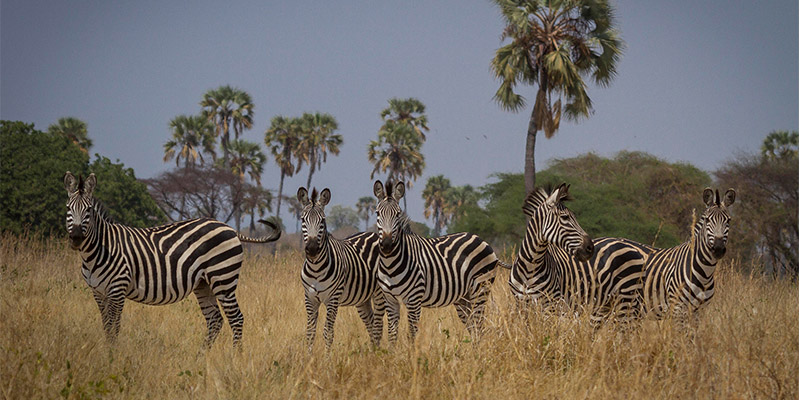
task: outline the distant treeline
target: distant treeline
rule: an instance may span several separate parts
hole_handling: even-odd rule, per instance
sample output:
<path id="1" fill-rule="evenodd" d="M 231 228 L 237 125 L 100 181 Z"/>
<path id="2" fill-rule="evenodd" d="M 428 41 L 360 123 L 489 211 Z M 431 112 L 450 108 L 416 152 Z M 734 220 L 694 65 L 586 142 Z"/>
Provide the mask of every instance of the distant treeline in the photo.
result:
<path id="1" fill-rule="evenodd" d="M 774 132 L 765 139 L 761 154 L 737 154 L 711 175 L 687 163 L 670 163 L 645 153 L 624 151 L 609 159 L 591 154 L 551 162 L 548 168 L 537 173 L 537 185 L 569 183 L 574 200 L 570 204 L 583 228 L 594 237 L 608 236 L 623 237 L 661 247 L 673 246 L 688 238 L 694 214 L 702 211 L 702 189 L 707 186 L 737 189 L 737 203 L 733 206 L 729 251 L 749 264 L 768 272 L 796 276 L 798 263 L 798 175 L 797 132 Z M 66 198 L 63 183 L 64 171 L 86 175 L 93 171 L 98 177 L 97 197 L 103 201 L 115 220 L 133 226 L 154 226 L 168 220 L 148 191 L 147 182 L 137 180 L 133 170 L 97 154 L 91 163 L 86 150 L 62 135 L 35 130 L 33 124 L 0 120 L 0 230 L 21 233 L 28 231 L 63 236 Z M 496 246 L 518 245 L 524 236 L 526 220 L 520 209 L 525 195 L 523 174 L 497 173 L 492 176 L 493 182 L 477 188 L 468 185 L 451 187 L 448 179 L 440 175 L 429 178 L 423 194 L 427 217 L 434 221 L 432 232 L 419 223 L 416 230 L 424 234 L 467 231 L 475 233 Z M 367 203 L 356 212 L 346 207 L 332 214 L 342 214 L 339 228 L 358 224 L 359 218 L 369 227 L 371 209 Z M 219 189 L 228 187 L 226 177 L 216 177 L 221 183 L 208 190 L 208 198 L 217 198 L 225 211 L 225 195 L 219 196 Z M 210 176 L 204 168 L 178 170 L 183 174 Z"/>

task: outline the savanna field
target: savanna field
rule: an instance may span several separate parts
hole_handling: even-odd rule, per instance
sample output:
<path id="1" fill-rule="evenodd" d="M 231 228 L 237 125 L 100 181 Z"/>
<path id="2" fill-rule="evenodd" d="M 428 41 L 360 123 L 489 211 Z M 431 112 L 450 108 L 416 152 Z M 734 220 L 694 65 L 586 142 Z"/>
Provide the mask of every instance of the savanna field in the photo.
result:
<path id="1" fill-rule="evenodd" d="M 322 321 L 313 350 L 308 352 L 304 342 L 305 319 L 302 286 L 299 277 L 303 254 L 293 251 L 276 253 L 251 249 L 246 256 L 237 296 L 245 318 L 243 352 L 231 350 L 231 330 L 226 324 L 212 349 L 201 350 L 207 327 L 193 296 L 175 305 L 154 307 L 126 301 L 118 343 L 113 349 L 106 343 L 96 304 L 81 277 L 79 255 L 69 249 L 65 241 L 31 239 L 4 234 L 0 248 L 0 358 L 0 392 L 5 399 L 62 398 L 392 398 L 459 399 L 476 398 L 798 398 L 798 286 L 793 282 L 737 272 L 737 260 L 724 259 L 717 272 L 717 295 L 687 329 L 672 321 L 646 321 L 629 330 L 605 326 L 595 331 L 584 317 L 560 317 L 533 311 L 524 319 L 514 311 L 506 283 L 508 270 L 500 270 L 487 312 L 486 333 L 477 343 L 471 342 L 453 308 L 423 309 L 417 342 L 410 346 L 405 337 L 408 325 L 401 319 L 401 341 L 393 347 L 372 348 L 365 330 L 353 307 L 340 309 L 333 348 L 326 353 L 321 336 Z M 510 261 L 514 250 L 508 249 L 501 258 Z"/>

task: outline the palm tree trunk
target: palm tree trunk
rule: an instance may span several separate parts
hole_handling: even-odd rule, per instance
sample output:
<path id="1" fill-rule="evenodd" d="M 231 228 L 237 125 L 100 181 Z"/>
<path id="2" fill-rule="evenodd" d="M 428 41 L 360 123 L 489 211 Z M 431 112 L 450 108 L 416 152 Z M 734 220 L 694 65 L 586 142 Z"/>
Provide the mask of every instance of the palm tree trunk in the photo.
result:
<path id="1" fill-rule="evenodd" d="M 311 190 L 311 182 L 313 174 L 315 171 L 316 162 L 316 158 L 312 153 L 312 155 L 309 160 L 309 173 L 306 187 L 310 192 Z"/>
<path id="2" fill-rule="evenodd" d="M 526 140 L 525 153 L 525 160 L 524 177 L 526 194 L 532 192 L 535 187 L 535 153 L 536 135 L 538 130 L 535 119 L 535 111 L 532 111 L 529 123 Z M 533 110 L 537 110 L 535 106 Z"/>
<path id="3" fill-rule="evenodd" d="M 282 195 L 283 186 L 284 182 L 285 174 L 282 169 L 281 174 L 279 186 L 279 193 L 277 201 L 277 206 L 276 215 L 278 218 L 280 222 L 281 219 L 280 214 L 280 210 Z"/>

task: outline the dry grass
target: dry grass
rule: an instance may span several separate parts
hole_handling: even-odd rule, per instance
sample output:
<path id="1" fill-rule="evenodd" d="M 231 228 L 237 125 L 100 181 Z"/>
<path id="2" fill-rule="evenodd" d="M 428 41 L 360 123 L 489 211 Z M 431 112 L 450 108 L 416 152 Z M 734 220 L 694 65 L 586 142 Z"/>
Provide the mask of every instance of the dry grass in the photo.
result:
<path id="1" fill-rule="evenodd" d="M 719 269 L 717 295 L 688 331 L 669 321 L 648 321 L 628 332 L 604 327 L 594 333 L 586 320 L 533 313 L 525 320 L 511 312 L 505 269 L 495 284 L 484 337 L 477 343 L 470 343 L 452 308 L 423 311 L 419 336 L 414 346 L 403 340 L 394 348 L 372 350 L 363 326 L 352 307 L 340 310 L 333 349 L 326 353 L 319 334 L 314 351 L 307 352 L 303 342 L 305 318 L 299 272 L 302 257 L 296 252 L 267 256 L 247 255 L 238 293 L 245 318 L 244 352 L 232 352 L 230 329 L 226 326 L 214 347 L 206 352 L 200 350 L 206 326 L 193 297 L 171 306 L 151 307 L 126 301 L 119 342 L 113 350 L 105 343 L 98 310 L 79 272 L 79 257 L 63 244 L 3 236 L 0 251 L 0 391 L 5 398 L 301 398 L 689 398 L 798 398 L 798 286 L 794 283 L 738 274 L 728 262 Z"/>

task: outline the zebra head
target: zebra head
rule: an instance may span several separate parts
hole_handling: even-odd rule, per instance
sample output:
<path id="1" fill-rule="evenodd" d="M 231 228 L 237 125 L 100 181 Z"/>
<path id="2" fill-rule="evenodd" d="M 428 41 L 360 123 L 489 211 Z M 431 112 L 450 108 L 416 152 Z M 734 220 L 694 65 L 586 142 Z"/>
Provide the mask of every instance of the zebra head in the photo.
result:
<path id="1" fill-rule="evenodd" d="M 79 249 L 91 230 L 93 220 L 92 216 L 93 210 L 93 192 L 96 186 L 96 177 L 94 173 L 91 174 L 84 180 L 82 176 L 76 177 L 67 171 L 64 177 L 64 183 L 68 194 L 66 218 L 66 225 L 71 247 L 76 250 Z"/>
<path id="2" fill-rule="evenodd" d="M 573 212 L 564 205 L 565 201 L 570 200 L 569 193 L 569 186 L 563 183 L 554 189 L 537 188 L 527 196 L 523 208 L 523 212 L 530 217 L 528 223 L 528 234 L 536 235 L 533 239 L 542 244 L 552 244 L 562 249 L 579 261 L 586 261 L 594 254 L 594 245 L 588 234 L 582 229 Z"/>
<path id="3" fill-rule="evenodd" d="M 390 179 L 387 183 L 385 188 L 380 179 L 374 182 L 373 191 L 378 200 L 376 207 L 376 223 L 380 240 L 379 242 L 382 255 L 387 256 L 391 254 L 399 242 L 400 234 L 408 228 L 408 217 L 402 210 L 399 205 L 399 200 L 405 195 L 405 187 L 402 181 L 393 185 Z"/>
<path id="4" fill-rule="evenodd" d="M 313 189 L 309 200 L 307 188 L 299 187 L 297 194 L 297 198 L 303 207 L 301 214 L 303 240 L 305 245 L 305 251 L 308 258 L 313 260 L 318 257 L 323 241 L 327 233 L 324 208 L 329 202 L 331 197 L 330 190 L 326 187 L 319 195 L 316 189 Z"/>
<path id="5" fill-rule="evenodd" d="M 712 190 L 710 187 L 703 190 L 703 200 L 707 207 L 705 211 L 701 216 L 695 228 L 695 235 L 699 240 L 703 240 L 703 244 L 710 250 L 715 259 L 720 259 L 725 255 L 727 242 L 730 218 L 728 207 L 734 203 L 736 195 L 734 189 L 728 189 L 722 199 L 718 190 Z M 696 236 L 701 233 L 702 237 Z"/>

